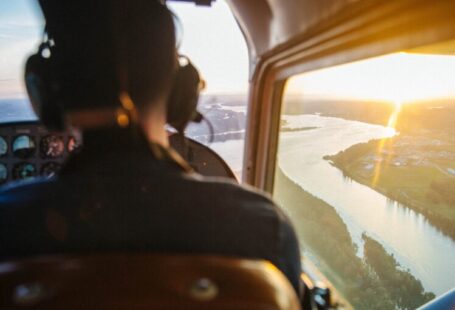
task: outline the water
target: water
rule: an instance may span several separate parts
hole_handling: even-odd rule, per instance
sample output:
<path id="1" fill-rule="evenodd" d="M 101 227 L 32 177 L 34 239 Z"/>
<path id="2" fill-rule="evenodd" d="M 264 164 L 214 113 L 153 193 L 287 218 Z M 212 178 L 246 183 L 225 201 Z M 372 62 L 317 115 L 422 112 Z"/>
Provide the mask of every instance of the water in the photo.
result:
<path id="1" fill-rule="evenodd" d="M 393 254 L 402 267 L 409 270 L 423 285 L 426 290 L 439 294 L 444 293 L 455 286 L 455 242 L 441 233 L 421 215 L 403 206 L 368 187 L 346 178 L 340 170 L 330 165 L 322 156 L 335 154 L 355 144 L 393 135 L 393 131 L 385 127 L 365 123 L 315 115 L 285 116 L 291 128 L 308 127 L 318 127 L 317 129 L 282 133 L 281 137 L 278 164 L 285 174 L 307 191 L 334 207 L 347 225 L 353 241 L 362 249 L 361 236 L 363 231 L 382 244 L 389 253 Z M 234 165 L 234 170 L 240 170 L 243 140 L 232 140 L 225 143 L 215 143 L 211 146 L 222 155 L 229 154 L 228 163 Z"/>
<path id="2" fill-rule="evenodd" d="M 0 123 L 18 122 L 27 121 L 36 121 L 37 118 L 31 107 L 29 100 L 25 98 L 18 98 L 4 99 L 0 98 Z"/>
<path id="3" fill-rule="evenodd" d="M 284 173 L 307 191 L 334 207 L 347 225 L 354 242 L 360 245 L 361 235 L 364 231 L 383 245 L 389 253 L 393 254 L 402 267 L 410 270 L 413 275 L 420 280 L 425 288 L 438 294 L 445 292 L 455 286 L 455 242 L 441 233 L 425 220 L 423 216 L 403 206 L 366 186 L 345 178 L 340 170 L 330 165 L 322 156 L 335 154 L 353 145 L 371 140 L 391 136 L 391 130 L 382 126 L 315 115 L 299 115 L 297 116 L 287 116 L 286 120 L 294 127 L 320 127 L 309 131 L 282 133 L 281 138 L 279 164 Z"/>
<path id="4" fill-rule="evenodd" d="M 221 155 L 224 160 L 226 161 L 233 171 L 236 176 L 238 180 L 241 180 L 242 172 L 243 159 L 244 147 L 244 140 L 229 140 L 225 142 L 219 142 L 213 143 L 209 146 L 216 152 Z"/>

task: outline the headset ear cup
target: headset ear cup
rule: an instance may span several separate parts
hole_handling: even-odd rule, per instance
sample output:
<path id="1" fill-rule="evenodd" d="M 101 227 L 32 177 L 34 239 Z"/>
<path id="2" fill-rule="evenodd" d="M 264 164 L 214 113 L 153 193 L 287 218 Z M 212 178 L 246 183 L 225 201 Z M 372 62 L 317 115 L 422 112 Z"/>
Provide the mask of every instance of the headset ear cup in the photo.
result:
<path id="1" fill-rule="evenodd" d="M 199 97 L 200 77 L 196 68 L 189 61 L 186 65 L 180 66 L 176 73 L 167 106 L 167 120 L 168 124 L 175 128 L 178 132 L 183 133 L 186 127 L 190 121 L 194 120 L 197 115 L 196 109 Z"/>
<path id="2" fill-rule="evenodd" d="M 63 117 L 63 109 L 61 105 L 56 102 L 56 94 L 51 89 L 50 66 L 50 60 L 41 56 L 40 52 L 29 57 L 26 63 L 24 78 L 27 92 L 31 102 L 32 108 L 39 118 L 42 124 L 49 129 L 59 131 L 64 129 L 65 125 Z"/>
<path id="3" fill-rule="evenodd" d="M 34 54 L 28 58 L 26 62 L 25 69 L 24 79 L 27 92 L 31 102 L 32 107 L 36 115 L 41 119 L 42 117 L 42 104 L 49 100 L 49 95 L 46 86 L 46 71 L 45 67 L 44 60 L 39 54 Z"/>

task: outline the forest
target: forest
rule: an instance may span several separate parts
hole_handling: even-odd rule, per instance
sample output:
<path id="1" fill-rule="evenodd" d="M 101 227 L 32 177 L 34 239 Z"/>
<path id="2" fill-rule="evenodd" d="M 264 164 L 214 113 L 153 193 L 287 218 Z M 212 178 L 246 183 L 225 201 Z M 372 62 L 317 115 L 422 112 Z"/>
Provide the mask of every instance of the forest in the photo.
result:
<path id="1" fill-rule="evenodd" d="M 311 253 L 315 263 L 323 274 L 327 277 L 339 292 L 357 309 L 414 309 L 417 301 L 420 305 L 434 298 L 434 294 L 424 291 L 421 282 L 413 277 L 408 271 L 403 271 L 396 262 L 390 260 L 391 256 L 373 239 L 364 236 L 364 253 L 369 253 L 363 258 L 358 256 L 358 247 L 353 241 L 345 224 L 334 208 L 323 201 L 311 195 L 287 177 L 281 170 L 277 168 L 274 196 L 293 221 L 298 234 L 303 251 Z M 376 260 L 388 258 L 389 263 L 385 265 L 378 264 Z M 402 296 L 397 296 L 396 286 L 403 286 L 399 291 Z"/>

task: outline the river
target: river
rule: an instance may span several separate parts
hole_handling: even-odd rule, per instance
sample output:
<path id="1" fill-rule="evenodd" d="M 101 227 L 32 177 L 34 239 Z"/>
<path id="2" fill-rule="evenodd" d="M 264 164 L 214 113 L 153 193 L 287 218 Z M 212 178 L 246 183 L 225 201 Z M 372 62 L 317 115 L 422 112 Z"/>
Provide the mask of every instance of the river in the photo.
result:
<path id="1" fill-rule="evenodd" d="M 363 248 L 361 236 L 364 232 L 382 244 L 388 252 L 394 256 L 401 266 L 410 271 L 415 277 L 421 281 L 425 289 L 438 295 L 447 291 L 455 286 L 455 242 L 441 233 L 421 215 L 403 206 L 368 187 L 345 177 L 341 172 L 322 157 L 326 155 L 333 155 L 356 144 L 393 135 L 395 131 L 382 126 L 330 117 L 324 117 L 316 115 L 284 116 L 290 128 L 311 127 L 318 127 L 311 130 L 285 132 L 281 134 L 278 163 L 284 173 L 308 192 L 334 207 L 347 226 L 354 242 L 359 245 L 359 249 Z M 226 154 L 228 163 L 237 171 L 241 170 L 243 140 L 231 140 L 225 142 L 215 143 L 210 146 L 223 155 Z M 358 256 L 364 255 L 359 251 Z M 232 152 L 235 148 L 239 152 Z"/>

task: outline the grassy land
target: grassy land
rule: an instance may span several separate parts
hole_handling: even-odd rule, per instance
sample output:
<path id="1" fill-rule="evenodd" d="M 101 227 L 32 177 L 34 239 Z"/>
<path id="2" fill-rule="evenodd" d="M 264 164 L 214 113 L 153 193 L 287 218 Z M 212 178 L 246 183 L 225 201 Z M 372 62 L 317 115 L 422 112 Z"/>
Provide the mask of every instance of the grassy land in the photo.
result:
<path id="1" fill-rule="evenodd" d="M 358 144 L 333 156 L 326 156 L 325 159 L 329 160 L 347 176 L 358 182 L 371 187 L 388 197 L 424 215 L 430 223 L 455 240 L 455 176 L 451 176 L 447 171 L 448 167 L 455 166 L 455 146 L 445 144 L 441 146 L 429 145 L 422 142 L 422 138 L 406 136 L 402 137 L 398 136 L 386 142 L 380 151 L 380 140 L 373 140 L 367 143 Z M 425 141 L 432 140 L 425 136 Z"/>
<path id="2" fill-rule="evenodd" d="M 390 297 L 399 309 L 415 309 L 425 303 L 436 297 L 434 294 L 425 292 L 420 282 L 408 272 L 400 269 L 398 264 L 394 257 L 386 252 L 382 245 L 364 234 L 362 237 L 365 243 L 364 249 L 365 260 L 377 276 L 381 284 L 388 289 Z"/>
<path id="3" fill-rule="evenodd" d="M 278 168 L 275 180 L 275 199 L 285 209 L 292 219 L 302 246 L 317 258 L 316 263 L 320 270 L 356 309 L 397 309 L 400 303 L 394 296 L 393 290 L 395 286 L 381 280 L 384 274 L 395 274 L 402 271 L 411 280 L 407 283 L 400 283 L 406 286 L 400 292 L 406 295 L 401 297 L 407 301 L 405 307 L 400 304 L 402 309 L 409 309 L 413 306 L 407 300 L 430 300 L 434 295 L 405 288 L 408 286 L 421 287 L 421 283 L 409 273 L 401 270 L 397 264 L 389 265 L 384 269 L 380 266 L 375 269 L 366 261 L 356 256 L 357 249 L 351 238 L 346 225 L 337 213 L 335 209 L 323 201 L 311 195 L 285 176 Z M 388 255 L 382 247 L 372 256 L 384 257 Z M 372 253 L 369 249 L 365 247 L 365 251 Z M 381 276 L 375 271 L 376 269 L 380 271 Z"/>

